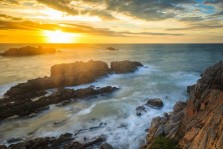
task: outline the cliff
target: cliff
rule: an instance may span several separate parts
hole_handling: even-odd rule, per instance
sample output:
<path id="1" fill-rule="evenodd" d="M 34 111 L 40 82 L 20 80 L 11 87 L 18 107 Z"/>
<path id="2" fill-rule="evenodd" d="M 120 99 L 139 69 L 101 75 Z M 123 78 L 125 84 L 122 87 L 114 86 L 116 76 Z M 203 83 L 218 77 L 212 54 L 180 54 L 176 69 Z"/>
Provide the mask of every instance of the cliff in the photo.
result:
<path id="1" fill-rule="evenodd" d="M 164 117 L 157 117 L 152 120 L 150 128 L 147 137 L 147 144 L 141 148 L 153 148 L 152 145 L 156 139 L 160 136 L 164 136 L 168 139 L 172 139 L 177 141 L 180 147 L 184 149 L 222 149 L 223 145 L 223 62 L 220 62 L 204 71 L 200 78 L 194 86 L 188 87 L 188 91 L 190 95 L 189 99 L 186 103 L 182 102 L 177 102 L 174 107 L 172 112 L 167 115 L 166 113 Z"/>

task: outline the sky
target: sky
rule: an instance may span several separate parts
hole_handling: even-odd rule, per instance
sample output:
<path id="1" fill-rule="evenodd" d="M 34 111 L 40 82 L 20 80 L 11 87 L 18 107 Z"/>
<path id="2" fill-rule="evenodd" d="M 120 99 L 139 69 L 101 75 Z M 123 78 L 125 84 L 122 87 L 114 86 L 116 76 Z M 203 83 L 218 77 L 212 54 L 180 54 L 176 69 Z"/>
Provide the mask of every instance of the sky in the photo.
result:
<path id="1" fill-rule="evenodd" d="M 0 43 L 223 43 L 223 0 L 0 0 Z"/>

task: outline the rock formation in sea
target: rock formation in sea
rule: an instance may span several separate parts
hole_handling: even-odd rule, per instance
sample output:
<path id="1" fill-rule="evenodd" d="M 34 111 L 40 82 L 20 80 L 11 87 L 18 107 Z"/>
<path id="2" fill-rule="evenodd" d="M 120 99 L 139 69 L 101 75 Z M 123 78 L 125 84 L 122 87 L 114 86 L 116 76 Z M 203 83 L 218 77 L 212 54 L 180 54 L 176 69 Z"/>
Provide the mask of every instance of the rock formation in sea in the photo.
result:
<path id="1" fill-rule="evenodd" d="M 41 46 L 36 48 L 37 47 L 25 46 L 27 47 L 15 48 L 11 48 L 3 53 L 0 53 L 1 56 L 28 56 L 35 55 L 50 54 L 56 53 L 56 49 L 52 48 L 42 48 Z"/>
<path id="2" fill-rule="evenodd" d="M 48 89 L 68 86 L 72 86 L 90 83 L 95 82 L 97 78 L 98 79 L 114 72 L 115 73 L 129 73 L 135 71 L 136 71 L 139 66 L 143 66 L 141 63 L 132 61 L 126 61 L 112 62 L 111 67 L 110 69 L 107 64 L 108 63 L 106 63 L 102 61 L 91 61 L 93 60 L 86 62 L 78 62 L 66 64 L 61 64 L 55 65 L 51 67 L 51 75 L 50 77 L 46 77 L 29 80 L 25 83 L 21 83 L 11 88 L 6 92 L 5 96 L 12 98 L 20 97 L 27 98 L 31 98 L 46 94 L 45 90 Z M 116 67 L 112 67 L 114 62 Z"/>
<path id="3" fill-rule="evenodd" d="M 112 47 L 108 47 L 103 50 L 113 51 L 117 51 L 119 49 Z"/>
<path id="4" fill-rule="evenodd" d="M 209 68 L 205 70 L 201 77 L 196 84 L 187 88 L 187 90 L 190 94 L 189 100 L 186 102 L 182 102 L 180 101 L 176 103 L 171 113 L 167 114 L 163 117 L 156 117 L 152 120 L 146 140 L 147 140 L 147 144 L 141 148 L 149 149 L 154 143 L 159 136 L 164 136 L 168 139 L 172 139 L 178 142 L 178 145 L 183 149 L 222 149 L 223 145 L 223 63 L 221 60 L 220 62 Z"/>
<path id="5" fill-rule="evenodd" d="M 116 90 L 118 88 L 109 86 L 96 89 L 92 87 L 87 88 L 83 89 L 74 90 L 70 89 L 66 89 L 63 87 L 79 85 L 93 82 L 100 77 L 104 77 L 109 74 L 113 72 L 115 73 L 114 69 L 110 69 L 106 63 L 101 61 L 91 61 L 85 62 L 78 62 L 66 64 L 61 64 L 55 65 L 51 67 L 51 76 L 49 77 L 40 78 L 29 80 L 25 83 L 21 83 L 17 85 L 12 87 L 5 93 L 5 97 L 0 100 L 0 121 L 6 118 L 14 116 L 25 116 L 34 115 L 38 113 L 43 110 L 47 109 L 49 105 L 59 103 L 63 105 L 70 103 L 72 100 L 77 99 L 89 97 L 94 95 L 98 95 L 106 93 L 110 93 Z M 118 64 L 120 70 L 125 69 L 126 64 L 127 65 L 131 66 L 130 72 L 137 69 L 138 66 L 142 66 L 142 64 L 138 62 L 124 61 L 119 61 Z M 47 90 L 52 89 L 58 88 L 56 92 L 51 95 L 46 96 Z"/>

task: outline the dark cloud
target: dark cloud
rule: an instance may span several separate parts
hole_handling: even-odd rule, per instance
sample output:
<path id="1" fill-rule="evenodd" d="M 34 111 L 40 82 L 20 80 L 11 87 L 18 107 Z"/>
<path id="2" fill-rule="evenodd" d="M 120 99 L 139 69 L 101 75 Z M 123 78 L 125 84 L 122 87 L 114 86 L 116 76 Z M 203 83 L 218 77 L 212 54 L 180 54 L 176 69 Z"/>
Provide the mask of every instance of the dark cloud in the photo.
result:
<path id="1" fill-rule="evenodd" d="M 84 11 L 83 8 L 80 9 L 78 8 L 71 7 L 70 2 L 71 4 L 72 0 L 37 0 L 37 1 L 50 7 L 57 10 L 65 12 L 71 15 L 75 15 L 79 13 L 82 14 L 88 13 L 90 15 L 98 16 L 102 18 L 103 19 L 115 19 L 115 17 L 109 12 L 116 12 L 123 13 L 132 17 L 137 18 L 148 20 L 161 20 L 174 17 L 179 13 L 184 10 L 186 9 L 180 5 L 187 4 L 191 4 L 195 3 L 194 0 L 186 0 L 188 1 L 182 0 L 127 0 L 123 1 L 117 0 L 74 0 L 77 2 L 82 2 L 91 4 L 95 4 L 99 6 L 104 4 L 107 8 L 103 10 L 99 10 L 95 7 L 91 9 L 87 8 Z M 79 6 L 74 6 L 77 7 L 81 7 Z M 174 10 L 175 11 L 170 11 L 170 10 Z"/>

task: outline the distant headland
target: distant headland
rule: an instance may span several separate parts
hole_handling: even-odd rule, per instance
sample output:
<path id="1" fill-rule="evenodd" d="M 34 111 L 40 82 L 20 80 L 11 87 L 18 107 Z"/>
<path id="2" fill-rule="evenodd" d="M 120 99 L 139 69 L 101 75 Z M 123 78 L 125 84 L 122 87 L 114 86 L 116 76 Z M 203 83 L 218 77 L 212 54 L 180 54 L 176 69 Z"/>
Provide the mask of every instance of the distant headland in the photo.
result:
<path id="1" fill-rule="evenodd" d="M 26 46 L 25 47 L 17 48 L 10 48 L 6 51 L 2 53 L 0 53 L 1 56 L 29 56 L 36 55 L 51 54 L 56 53 L 56 49 L 52 48 L 43 48 L 40 46 L 36 48 L 37 47 Z"/>

